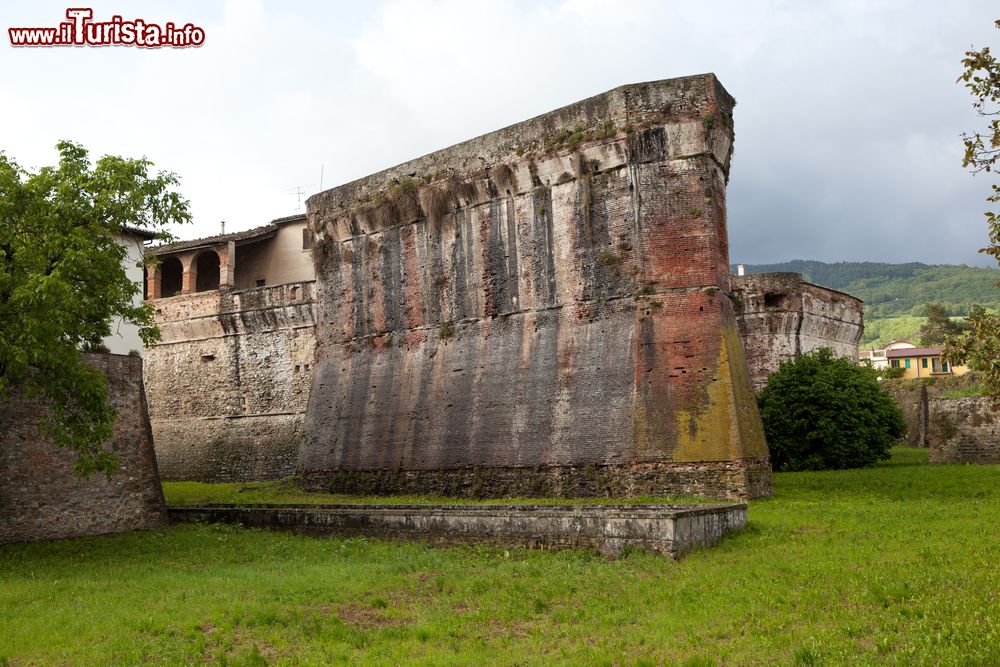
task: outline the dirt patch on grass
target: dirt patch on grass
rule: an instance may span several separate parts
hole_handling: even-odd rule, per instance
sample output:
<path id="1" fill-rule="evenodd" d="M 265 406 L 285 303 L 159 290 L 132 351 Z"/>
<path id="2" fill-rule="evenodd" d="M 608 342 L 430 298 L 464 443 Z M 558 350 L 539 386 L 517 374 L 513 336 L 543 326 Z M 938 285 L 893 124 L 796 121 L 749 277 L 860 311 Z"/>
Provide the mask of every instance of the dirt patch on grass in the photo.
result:
<path id="1" fill-rule="evenodd" d="M 347 603 L 337 610 L 337 617 L 346 624 L 365 630 L 372 629 L 380 629 L 410 625 L 411 621 L 392 614 L 392 610 L 388 608 L 379 608 L 366 604 Z"/>

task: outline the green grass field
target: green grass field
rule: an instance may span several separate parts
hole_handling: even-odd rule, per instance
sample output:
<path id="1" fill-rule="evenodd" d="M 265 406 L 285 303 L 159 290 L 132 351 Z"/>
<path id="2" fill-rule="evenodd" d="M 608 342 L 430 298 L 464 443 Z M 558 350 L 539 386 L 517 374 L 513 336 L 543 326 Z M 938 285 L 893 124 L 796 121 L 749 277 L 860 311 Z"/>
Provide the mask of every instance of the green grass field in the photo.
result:
<path id="1" fill-rule="evenodd" d="M 884 318 L 865 318 L 863 335 L 858 347 L 862 350 L 880 348 L 895 340 L 910 340 L 916 345 L 919 341 L 919 330 L 927 320 L 927 317 L 911 316 L 899 316 Z"/>
<path id="2" fill-rule="evenodd" d="M 749 527 L 715 548 L 698 551 L 677 562 L 638 552 L 613 562 L 589 552 L 551 552 L 490 548 L 438 548 L 360 539 L 321 539 L 221 526 L 182 526 L 149 533 L 0 547 L 0 664 L 399 664 L 815 665 L 819 664 L 1000 665 L 1000 466 L 927 466 L 925 452 L 898 448 L 889 464 L 858 471 L 778 474 L 774 499 L 751 502 Z"/>

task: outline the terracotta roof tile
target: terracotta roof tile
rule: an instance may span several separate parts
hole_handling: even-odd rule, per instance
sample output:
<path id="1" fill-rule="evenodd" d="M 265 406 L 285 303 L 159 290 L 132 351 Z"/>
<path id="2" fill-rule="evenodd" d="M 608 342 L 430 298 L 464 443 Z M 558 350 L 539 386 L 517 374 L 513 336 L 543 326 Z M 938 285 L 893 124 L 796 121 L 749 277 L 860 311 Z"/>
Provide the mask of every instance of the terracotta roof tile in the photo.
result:
<path id="1" fill-rule="evenodd" d="M 924 357 L 940 356 L 944 350 L 943 346 L 933 346 L 929 347 L 903 348 L 888 350 L 886 356 L 889 358 Z"/>
<path id="2" fill-rule="evenodd" d="M 146 250 L 146 254 L 158 255 L 198 247 L 223 243 L 244 241 L 258 238 L 262 239 L 274 235 L 278 228 L 276 224 L 269 224 L 252 229 L 243 231 L 184 241 L 180 241 L 151 247 Z"/>

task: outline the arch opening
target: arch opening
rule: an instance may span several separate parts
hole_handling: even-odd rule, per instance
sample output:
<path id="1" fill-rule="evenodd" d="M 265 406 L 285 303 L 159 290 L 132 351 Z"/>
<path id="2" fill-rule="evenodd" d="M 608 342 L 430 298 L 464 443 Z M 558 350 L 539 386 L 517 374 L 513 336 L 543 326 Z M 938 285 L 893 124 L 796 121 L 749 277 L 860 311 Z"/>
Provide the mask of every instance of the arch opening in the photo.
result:
<path id="1" fill-rule="evenodd" d="M 218 289 L 220 284 L 220 260 L 218 255 L 213 251 L 209 250 L 199 254 L 196 260 L 196 292 L 210 291 Z"/>
<path id="2" fill-rule="evenodd" d="M 179 259 L 175 257 L 169 257 L 162 261 L 160 268 L 161 278 L 160 296 L 164 298 L 168 297 L 175 296 L 181 293 L 183 281 L 183 267 Z"/>

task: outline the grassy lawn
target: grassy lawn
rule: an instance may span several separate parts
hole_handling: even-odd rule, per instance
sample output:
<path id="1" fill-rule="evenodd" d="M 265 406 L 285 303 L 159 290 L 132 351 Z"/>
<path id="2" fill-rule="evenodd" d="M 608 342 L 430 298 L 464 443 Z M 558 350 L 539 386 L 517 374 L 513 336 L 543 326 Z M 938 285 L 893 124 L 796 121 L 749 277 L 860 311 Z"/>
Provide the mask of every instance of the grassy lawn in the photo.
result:
<path id="1" fill-rule="evenodd" d="M 891 463 L 861 471 L 777 474 L 775 498 L 751 503 L 749 528 L 714 548 L 693 553 L 678 563 L 638 552 L 612 562 L 588 552 L 550 552 L 489 548 L 434 548 L 361 539 L 321 539 L 219 526 L 183 526 L 150 533 L 0 547 L 0 664 L 108 664 L 217 662 L 227 664 L 617 664 L 628 665 L 855 664 L 1000 665 L 1000 466 L 928 466 L 924 451 L 897 449 Z"/>

